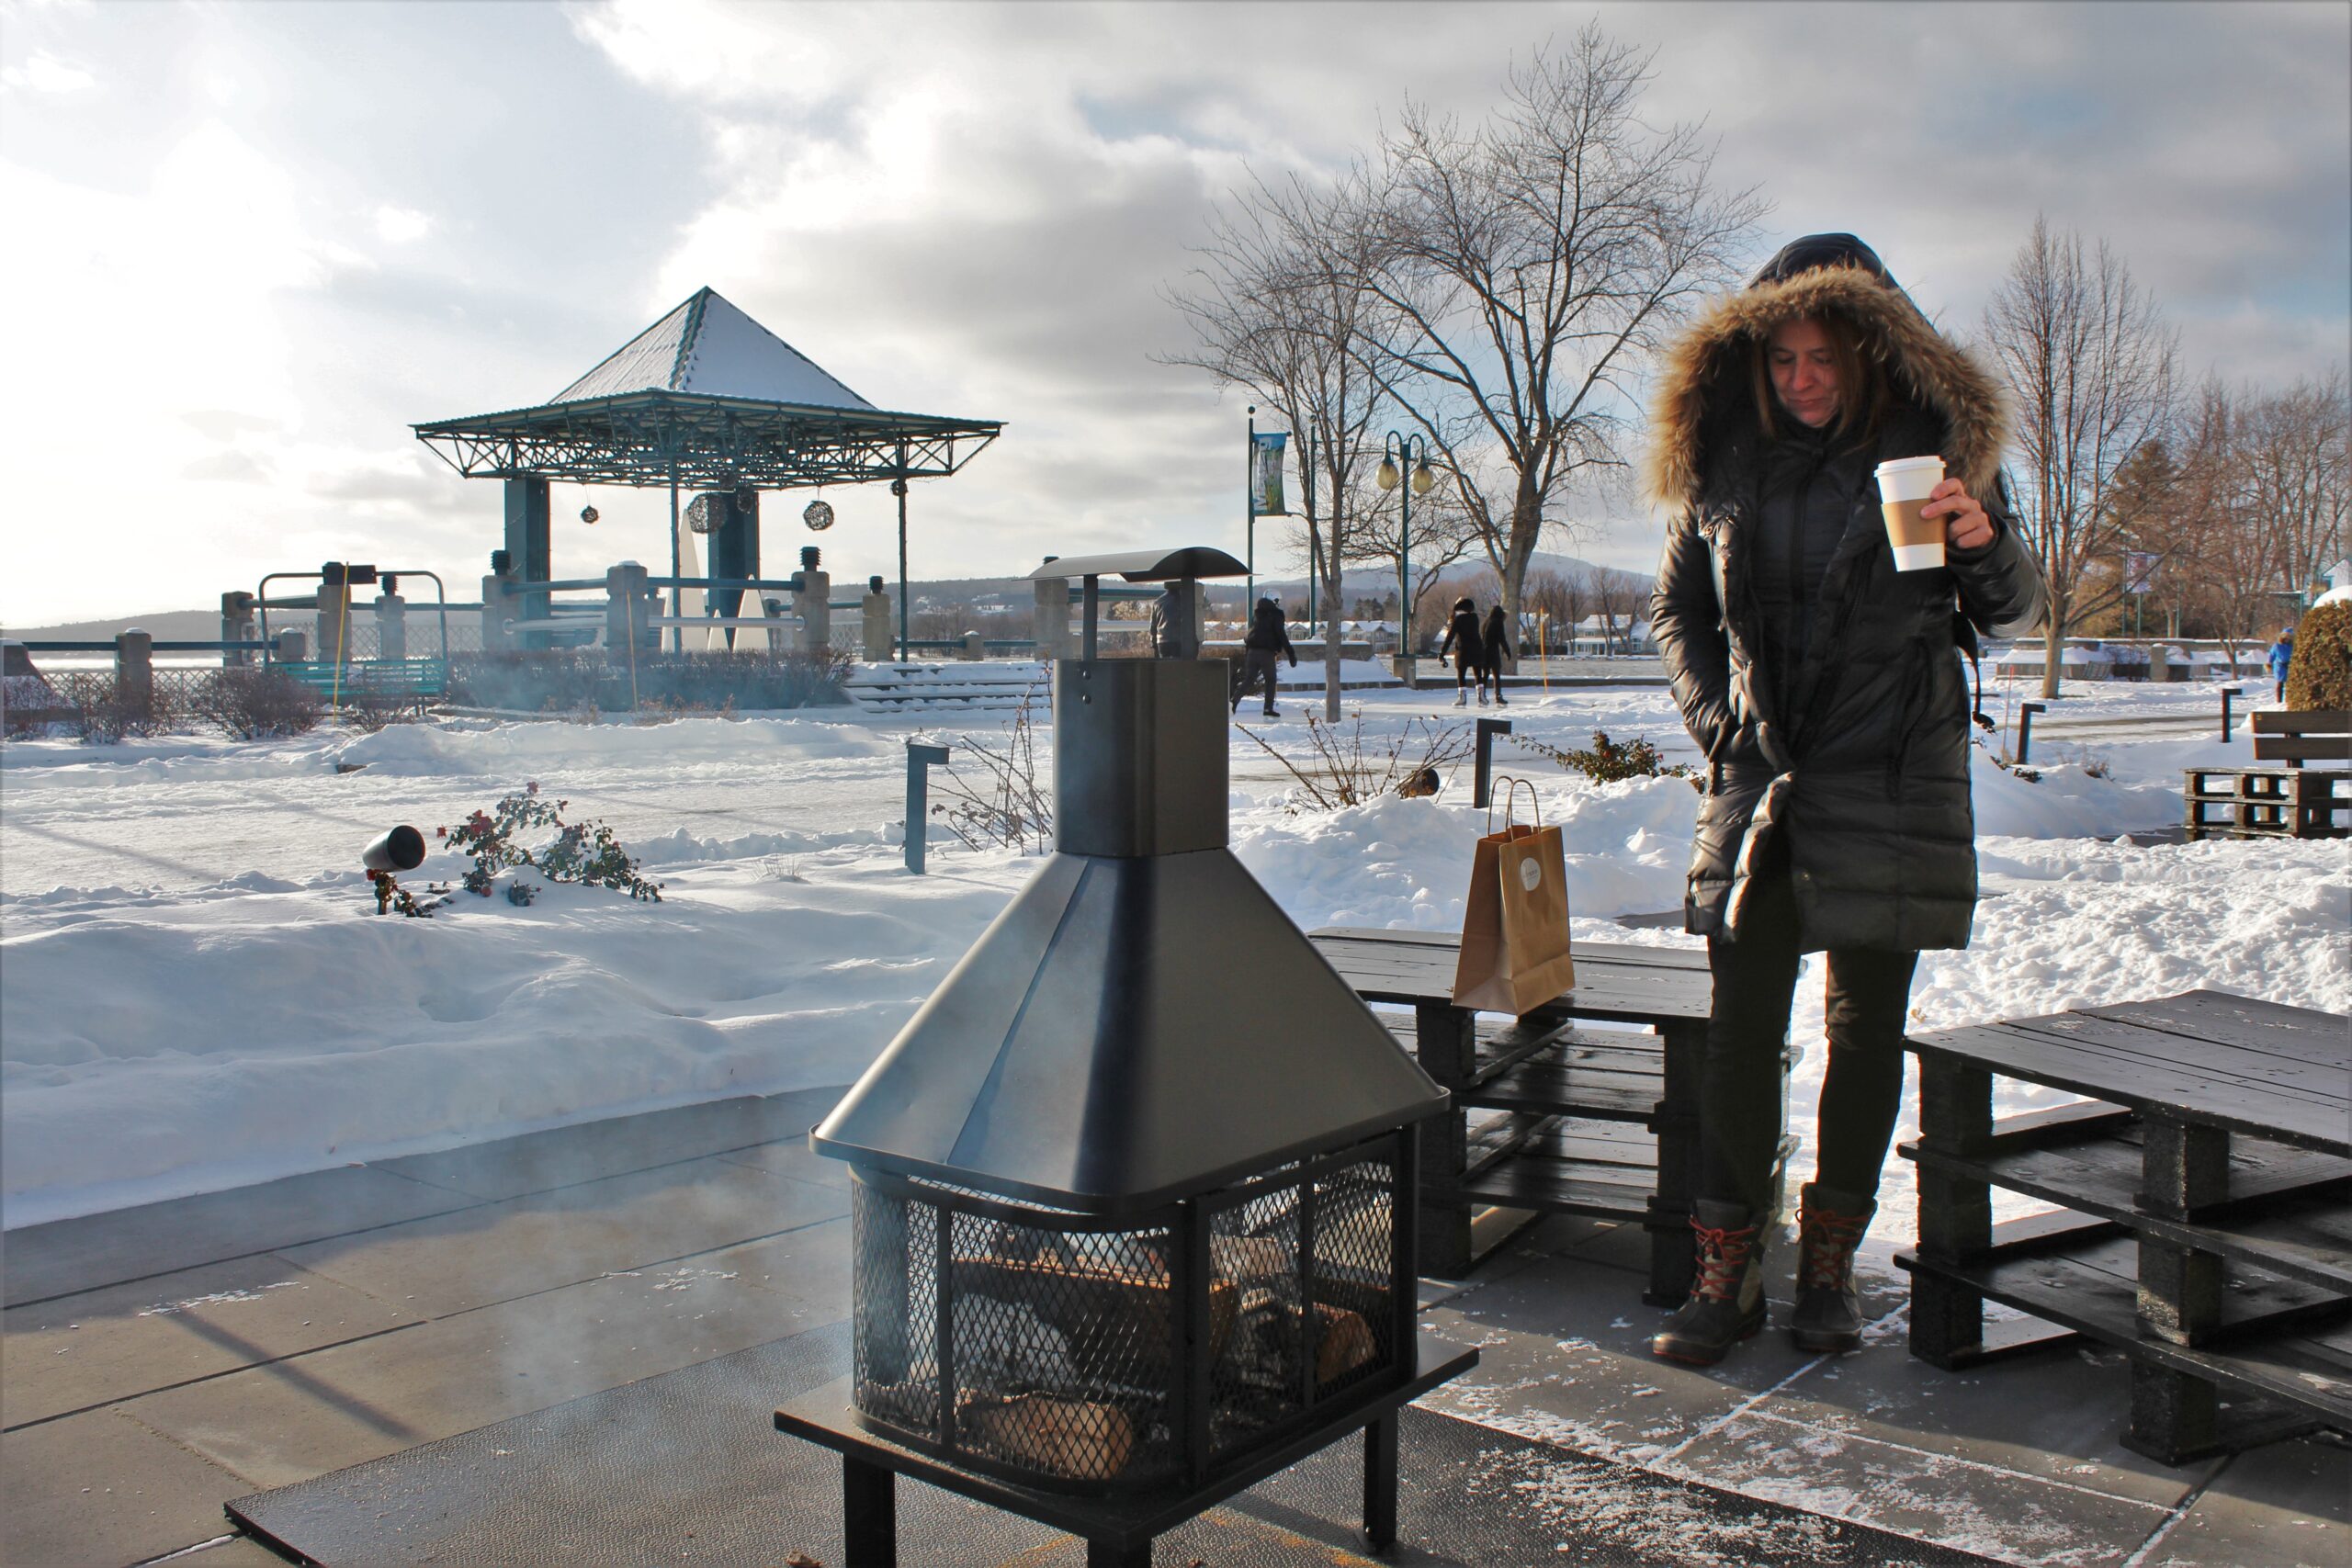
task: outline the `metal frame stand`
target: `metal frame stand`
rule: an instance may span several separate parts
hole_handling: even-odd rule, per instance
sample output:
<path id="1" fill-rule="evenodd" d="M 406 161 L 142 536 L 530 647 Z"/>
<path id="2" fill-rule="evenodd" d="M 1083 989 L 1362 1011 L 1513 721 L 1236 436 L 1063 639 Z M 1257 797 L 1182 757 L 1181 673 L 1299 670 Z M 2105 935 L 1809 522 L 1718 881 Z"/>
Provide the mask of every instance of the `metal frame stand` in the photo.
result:
<path id="1" fill-rule="evenodd" d="M 1379 1393 L 1351 1399 L 1329 1419 L 1198 1487 L 1177 1485 L 1140 1495 L 1089 1497 L 1038 1490 L 956 1467 L 863 1428 L 849 1409 L 845 1379 L 796 1400 L 776 1413 L 776 1428 L 842 1453 L 844 1568 L 897 1568 L 896 1480 L 901 1473 L 1086 1540 L 1088 1568 L 1149 1568 L 1154 1539 L 1361 1428 L 1363 1435 L 1363 1530 L 1371 1551 L 1385 1551 L 1397 1538 L 1400 1465 L 1398 1410 L 1415 1398 L 1477 1364 L 1478 1352 L 1421 1336 L 1408 1375 Z"/>

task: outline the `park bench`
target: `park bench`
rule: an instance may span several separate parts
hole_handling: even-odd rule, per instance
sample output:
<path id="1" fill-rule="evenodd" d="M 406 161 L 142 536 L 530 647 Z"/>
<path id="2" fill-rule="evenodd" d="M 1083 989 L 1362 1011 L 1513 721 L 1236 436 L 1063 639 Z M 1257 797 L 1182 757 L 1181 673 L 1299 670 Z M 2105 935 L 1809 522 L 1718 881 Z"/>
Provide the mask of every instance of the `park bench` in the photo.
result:
<path id="1" fill-rule="evenodd" d="M 425 698 L 444 695 L 447 686 L 447 661 L 435 657 L 401 660 L 353 660 L 339 666 L 333 660 L 307 661 L 277 660 L 271 666 L 322 694 L 344 698 L 365 697 Z"/>
<path id="2" fill-rule="evenodd" d="M 2250 715 L 2256 762 L 2284 762 L 2284 767 L 2188 769 L 2184 777 L 2187 835 L 2192 841 L 2211 836 L 2314 839 L 2352 835 L 2352 770 L 2306 768 L 2312 761 L 2352 761 L 2352 713 L 2345 710 L 2262 710 Z"/>
<path id="3" fill-rule="evenodd" d="M 1522 1019 L 1486 1018 L 1452 1001 L 1460 938 L 1453 932 L 1334 928 L 1311 933 L 1317 948 L 1364 1001 L 1411 1006 L 1411 1016 L 1396 1016 L 1391 1030 L 1452 1098 L 1451 1110 L 1422 1128 L 1419 1271 L 1430 1277 L 1460 1278 L 1502 1237 L 1475 1225 L 1481 1210 L 1566 1213 L 1638 1222 L 1650 1233 L 1649 1277 L 1644 1301 L 1672 1307 L 1687 1296 L 1693 1267 L 1689 1216 L 1696 1152 L 1698 1077 L 1712 997 L 1712 979 L 1703 951 L 1629 944 L 1576 943 L 1576 987 Z M 1577 1029 L 1579 1020 L 1639 1028 Z M 1782 1137 L 1782 1164 L 1794 1146 Z"/>
<path id="4" fill-rule="evenodd" d="M 1938 1367 L 1956 1371 L 2083 1337 L 2122 1349 L 2132 1367 L 2127 1447 L 2171 1465 L 2326 1426 L 2352 1433 L 2352 1018 L 2200 989 L 2176 997 L 1927 1033 L 1906 1042 L 1920 1059 L 1921 1136 L 1899 1150 L 1918 1166 L 1918 1245 L 1895 1258 L 1912 1275 L 1911 1351 Z M 1991 1112 L 1996 1075 L 2089 1096 L 2088 1101 L 1996 1122 Z M 1994 1224 L 1990 1193 L 1995 1187 L 2061 1207 L 2058 1213 Z M 1987 1324 L 1988 1300 L 2041 1320 Z"/>

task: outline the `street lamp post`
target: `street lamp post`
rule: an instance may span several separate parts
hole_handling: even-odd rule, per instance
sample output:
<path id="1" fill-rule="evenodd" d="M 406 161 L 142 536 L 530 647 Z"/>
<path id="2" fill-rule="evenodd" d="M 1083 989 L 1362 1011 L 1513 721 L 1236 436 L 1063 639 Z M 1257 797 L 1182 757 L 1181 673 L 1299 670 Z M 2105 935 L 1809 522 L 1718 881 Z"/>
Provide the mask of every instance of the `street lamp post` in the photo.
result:
<path id="1" fill-rule="evenodd" d="M 1414 659 L 1410 645 L 1409 536 L 1410 500 L 1414 494 L 1426 496 L 1435 485 L 1435 476 L 1430 466 L 1426 437 L 1418 434 L 1402 434 L 1391 429 L 1385 438 L 1383 461 L 1374 477 L 1381 490 L 1398 490 L 1400 502 L 1400 529 L 1398 560 L 1399 608 L 1399 644 L 1395 672 L 1410 688 L 1415 682 Z M 1410 483 L 1400 486 L 1406 469 L 1410 468 Z"/>

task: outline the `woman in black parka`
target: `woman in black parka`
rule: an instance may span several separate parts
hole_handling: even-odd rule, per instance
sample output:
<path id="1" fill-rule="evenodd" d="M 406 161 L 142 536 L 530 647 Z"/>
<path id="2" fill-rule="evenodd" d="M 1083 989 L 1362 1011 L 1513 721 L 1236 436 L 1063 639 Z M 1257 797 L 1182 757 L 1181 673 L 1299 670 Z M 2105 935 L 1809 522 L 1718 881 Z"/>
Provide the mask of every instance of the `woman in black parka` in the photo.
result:
<path id="1" fill-rule="evenodd" d="M 1457 705 L 1465 705 L 1467 686 L 1476 680 L 1481 706 L 1486 701 L 1484 661 L 1479 621 L 1473 600 L 1466 596 L 1456 601 L 1448 627 L 1438 652 L 1441 662 L 1451 649 L 1454 657 L 1457 678 Z"/>
<path id="2" fill-rule="evenodd" d="M 1819 1177 L 1802 1191 L 1796 1340 L 1808 1350 L 1852 1349 L 1861 1328 L 1850 1260 L 1869 1219 L 1899 1104 L 1907 995 L 1919 950 L 1964 947 L 1976 898 L 1964 649 L 1979 633 L 2020 636 L 2040 623 L 2047 598 L 1997 477 L 2007 424 L 1996 381 L 1936 332 L 1865 244 L 1843 234 L 1810 236 L 1785 248 L 1746 290 L 1709 307 L 1669 350 L 1660 378 L 1646 479 L 1670 517 L 1651 617 L 1681 715 L 1706 763 L 1686 907 L 1687 929 L 1707 936 L 1715 990 L 1701 1088 L 1701 1161 L 1694 1180 L 1697 1286 L 1652 1348 L 1669 1359 L 1711 1365 L 1764 1323 L 1759 1259 L 1785 1093 L 1781 1052 L 1801 953 L 1826 951 L 1828 1055 L 1818 1119 Z M 1932 454 L 1947 467 L 1925 513 L 1946 524 L 1947 567 L 1895 572 L 1872 470 L 1881 460 Z"/>
<path id="3" fill-rule="evenodd" d="M 1506 666 L 1515 657 L 1502 605 L 1498 604 L 1488 612 L 1481 631 L 1482 657 L 1482 685 L 1490 682 L 1493 688 L 1494 699 L 1498 705 L 1508 705 L 1501 683 Z"/>

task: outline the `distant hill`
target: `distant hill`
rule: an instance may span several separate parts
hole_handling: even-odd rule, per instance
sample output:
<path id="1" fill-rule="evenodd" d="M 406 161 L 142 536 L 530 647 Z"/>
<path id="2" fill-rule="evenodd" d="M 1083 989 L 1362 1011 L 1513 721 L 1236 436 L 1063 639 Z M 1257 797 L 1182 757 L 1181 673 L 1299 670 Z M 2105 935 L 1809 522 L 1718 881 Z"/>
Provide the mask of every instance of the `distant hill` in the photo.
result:
<path id="1" fill-rule="evenodd" d="M 212 640 L 221 636 L 220 612 L 216 609 L 166 611 L 41 626 L 0 626 L 0 636 L 17 640 L 108 640 L 123 630 L 142 629 L 157 640 Z"/>

